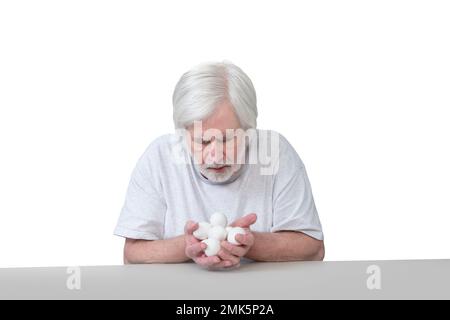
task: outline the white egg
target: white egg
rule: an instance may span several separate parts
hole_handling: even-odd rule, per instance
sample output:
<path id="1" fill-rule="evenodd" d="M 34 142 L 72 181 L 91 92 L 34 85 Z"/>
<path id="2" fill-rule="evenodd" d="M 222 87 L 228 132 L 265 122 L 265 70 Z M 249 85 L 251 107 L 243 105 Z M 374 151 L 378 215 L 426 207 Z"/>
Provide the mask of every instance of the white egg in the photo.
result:
<path id="1" fill-rule="evenodd" d="M 208 239 L 216 239 L 220 241 L 225 240 L 227 236 L 227 232 L 226 232 L 225 228 L 224 228 L 220 226 L 213 226 L 209 229 L 208 234 Z"/>
<path id="2" fill-rule="evenodd" d="M 228 233 L 227 237 L 227 241 L 233 244 L 237 245 L 241 244 L 240 243 L 236 241 L 235 236 L 238 234 L 244 234 L 246 233 L 244 229 L 240 227 L 233 227 Z"/>
<path id="3" fill-rule="evenodd" d="M 220 244 L 219 240 L 215 239 L 206 239 L 201 242 L 205 243 L 207 245 L 206 249 L 204 251 L 207 257 L 208 256 L 215 256 L 220 250 Z"/>
<path id="4" fill-rule="evenodd" d="M 224 228 L 227 226 L 227 217 L 223 214 L 219 212 L 215 212 L 210 218 L 210 222 L 212 226 L 220 226 Z"/>
<path id="5" fill-rule="evenodd" d="M 199 226 L 198 229 L 193 232 L 194 237 L 198 239 L 199 240 L 203 240 L 208 238 L 208 232 L 211 227 L 210 223 L 206 222 L 199 222 Z"/>

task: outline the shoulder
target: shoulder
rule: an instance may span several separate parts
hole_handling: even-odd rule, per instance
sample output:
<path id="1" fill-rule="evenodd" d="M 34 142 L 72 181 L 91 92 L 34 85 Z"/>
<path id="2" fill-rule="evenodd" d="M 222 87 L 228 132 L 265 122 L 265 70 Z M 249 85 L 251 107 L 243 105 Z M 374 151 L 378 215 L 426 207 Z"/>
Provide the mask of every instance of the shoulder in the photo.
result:
<path id="1" fill-rule="evenodd" d="M 140 170 L 147 170 L 151 171 L 160 170 L 167 165 L 168 161 L 171 159 L 171 155 L 174 147 L 177 143 L 177 138 L 175 134 L 169 133 L 157 137 L 150 142 L 143 153 L 140 157 L 137 164 L 137 168 Z"/>
<path id="2" fill-rule="evenodd" d="M 294 150 L 295 151 L 290 143 L 286 137 L 282 134 L 281 133 L 274 130 L 270 130 L 258 129 L 256 131 L 259 143 L 265 143 L 266 140 L 268 144 L 269 143 L 273 143 L 271 144 L 277 143 L 280 148 L 280 151 L 290 151 Z"/>
<path id="3" fill-rule="evenodd" d="M 293 146 L 284 135 L 276 131 L 272 130 L 263 130 L 257 129 L 258 137 L 258 148 L 264 150 L 258 150 L 264 154 L 270 155 L 270 161 L 274 166 L 276 170 L 280 169 L 285 170 L 300 169 L 304 167 L 303 161 L 301 159 L 299 155 Z"/>
<path id="4" fill-rule="evenodd" d="M 147 147 L 144 152 L 143 157 L 146 158 L 151 158 L 155 160 L 159 158 L 163 159 L 167 159 L 173 151 L 174 148 L 181 144 L 180 136 L 174 133 L 169 133 L 167 134 L 161 135 L 152 140 Z"/>
<path id="5" fill-rule="evenodd" d="M 169 133 L 167 133 L 159 136 L 153 139 L 148 145 L 145 152 L 148 153 L 154 152 L 163 148 L 169 144 L 171 142 L 173 134 Z"/>
<path id="6" fill-rule="evenodd" d="M 133 178 L 140 183 L 142 187 L 146 188 L 145 186 L 151 185 L 155 190 L 162 191 L 162 180 L 164 176 L 170 175 L 173 170 L 173 166 L 172 166 L 174 150 L 173 146 L 177 145 L 177 138 L 175 134 L 166 134 L 159 136 L 150 142 L 145 150 L 138 160 L 132 174 Z"/>

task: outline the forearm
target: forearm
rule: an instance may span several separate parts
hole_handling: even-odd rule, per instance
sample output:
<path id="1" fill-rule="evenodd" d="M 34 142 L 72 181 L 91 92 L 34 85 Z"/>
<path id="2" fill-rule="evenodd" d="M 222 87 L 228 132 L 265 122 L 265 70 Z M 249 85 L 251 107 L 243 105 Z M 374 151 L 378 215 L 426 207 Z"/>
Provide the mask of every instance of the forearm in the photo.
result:
<path id="1" fill-rule="evenodd" d="M 267 233 L 253 232 L 255 238 L 254 243 L 246 255 L 247 258 L 257 261 L 317 261 L 323 260 L 325 252 L 323 242 L 312 238 L 300 232 L 285 232 Z"/>
<path id="2" fill-rule="evenodd" d="M 142 240 L 126 239 L 124 251 L 124 264 L 136 264 L 159 263 L 176 263 L 185 262 L 189 260 L 185 253 L 185 242 L 184 235 L 182 235 L 177 237 L 165 240 L 152 240 L 154 241 Z"/>

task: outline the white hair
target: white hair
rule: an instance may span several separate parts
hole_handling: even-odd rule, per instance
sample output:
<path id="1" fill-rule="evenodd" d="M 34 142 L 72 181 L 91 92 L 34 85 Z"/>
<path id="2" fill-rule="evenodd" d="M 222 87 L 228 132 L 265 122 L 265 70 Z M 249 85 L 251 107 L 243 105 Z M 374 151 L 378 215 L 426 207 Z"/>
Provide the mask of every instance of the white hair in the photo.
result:
<path id="1" fill-rule="evenodd" d="M 237 116 L 243 129 L 256 128 L 257 110 L 255 89 L 249 77 L 237 66 L 227 61 L 219 62 L 205 63 L 197 66 L 182 75 L 175 88 L 173 95 L 173 117 L 175 128 L 185 128 L 191 125 L 195 121 L 203 120 L 210 116 L 219 103 L 227 101 L 233 106 Z"/>

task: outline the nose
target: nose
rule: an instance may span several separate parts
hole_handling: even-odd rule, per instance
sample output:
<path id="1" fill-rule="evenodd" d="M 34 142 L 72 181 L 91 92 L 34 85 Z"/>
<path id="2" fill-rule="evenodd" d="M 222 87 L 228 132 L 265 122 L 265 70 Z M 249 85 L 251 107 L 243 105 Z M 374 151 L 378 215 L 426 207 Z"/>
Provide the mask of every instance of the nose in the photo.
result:
<path id="1" fill-rule="evenodd" d="M 219 142 L 218 144 L 214 138 L 211 142 L 209 152 L 207 153 L 208 155 L 209 161 L 207 162 L 212 163 L 219 163 L 219 164 L 223 161 L 224 155 L 224 150 L 223 146 L 219 145 Z"/>

